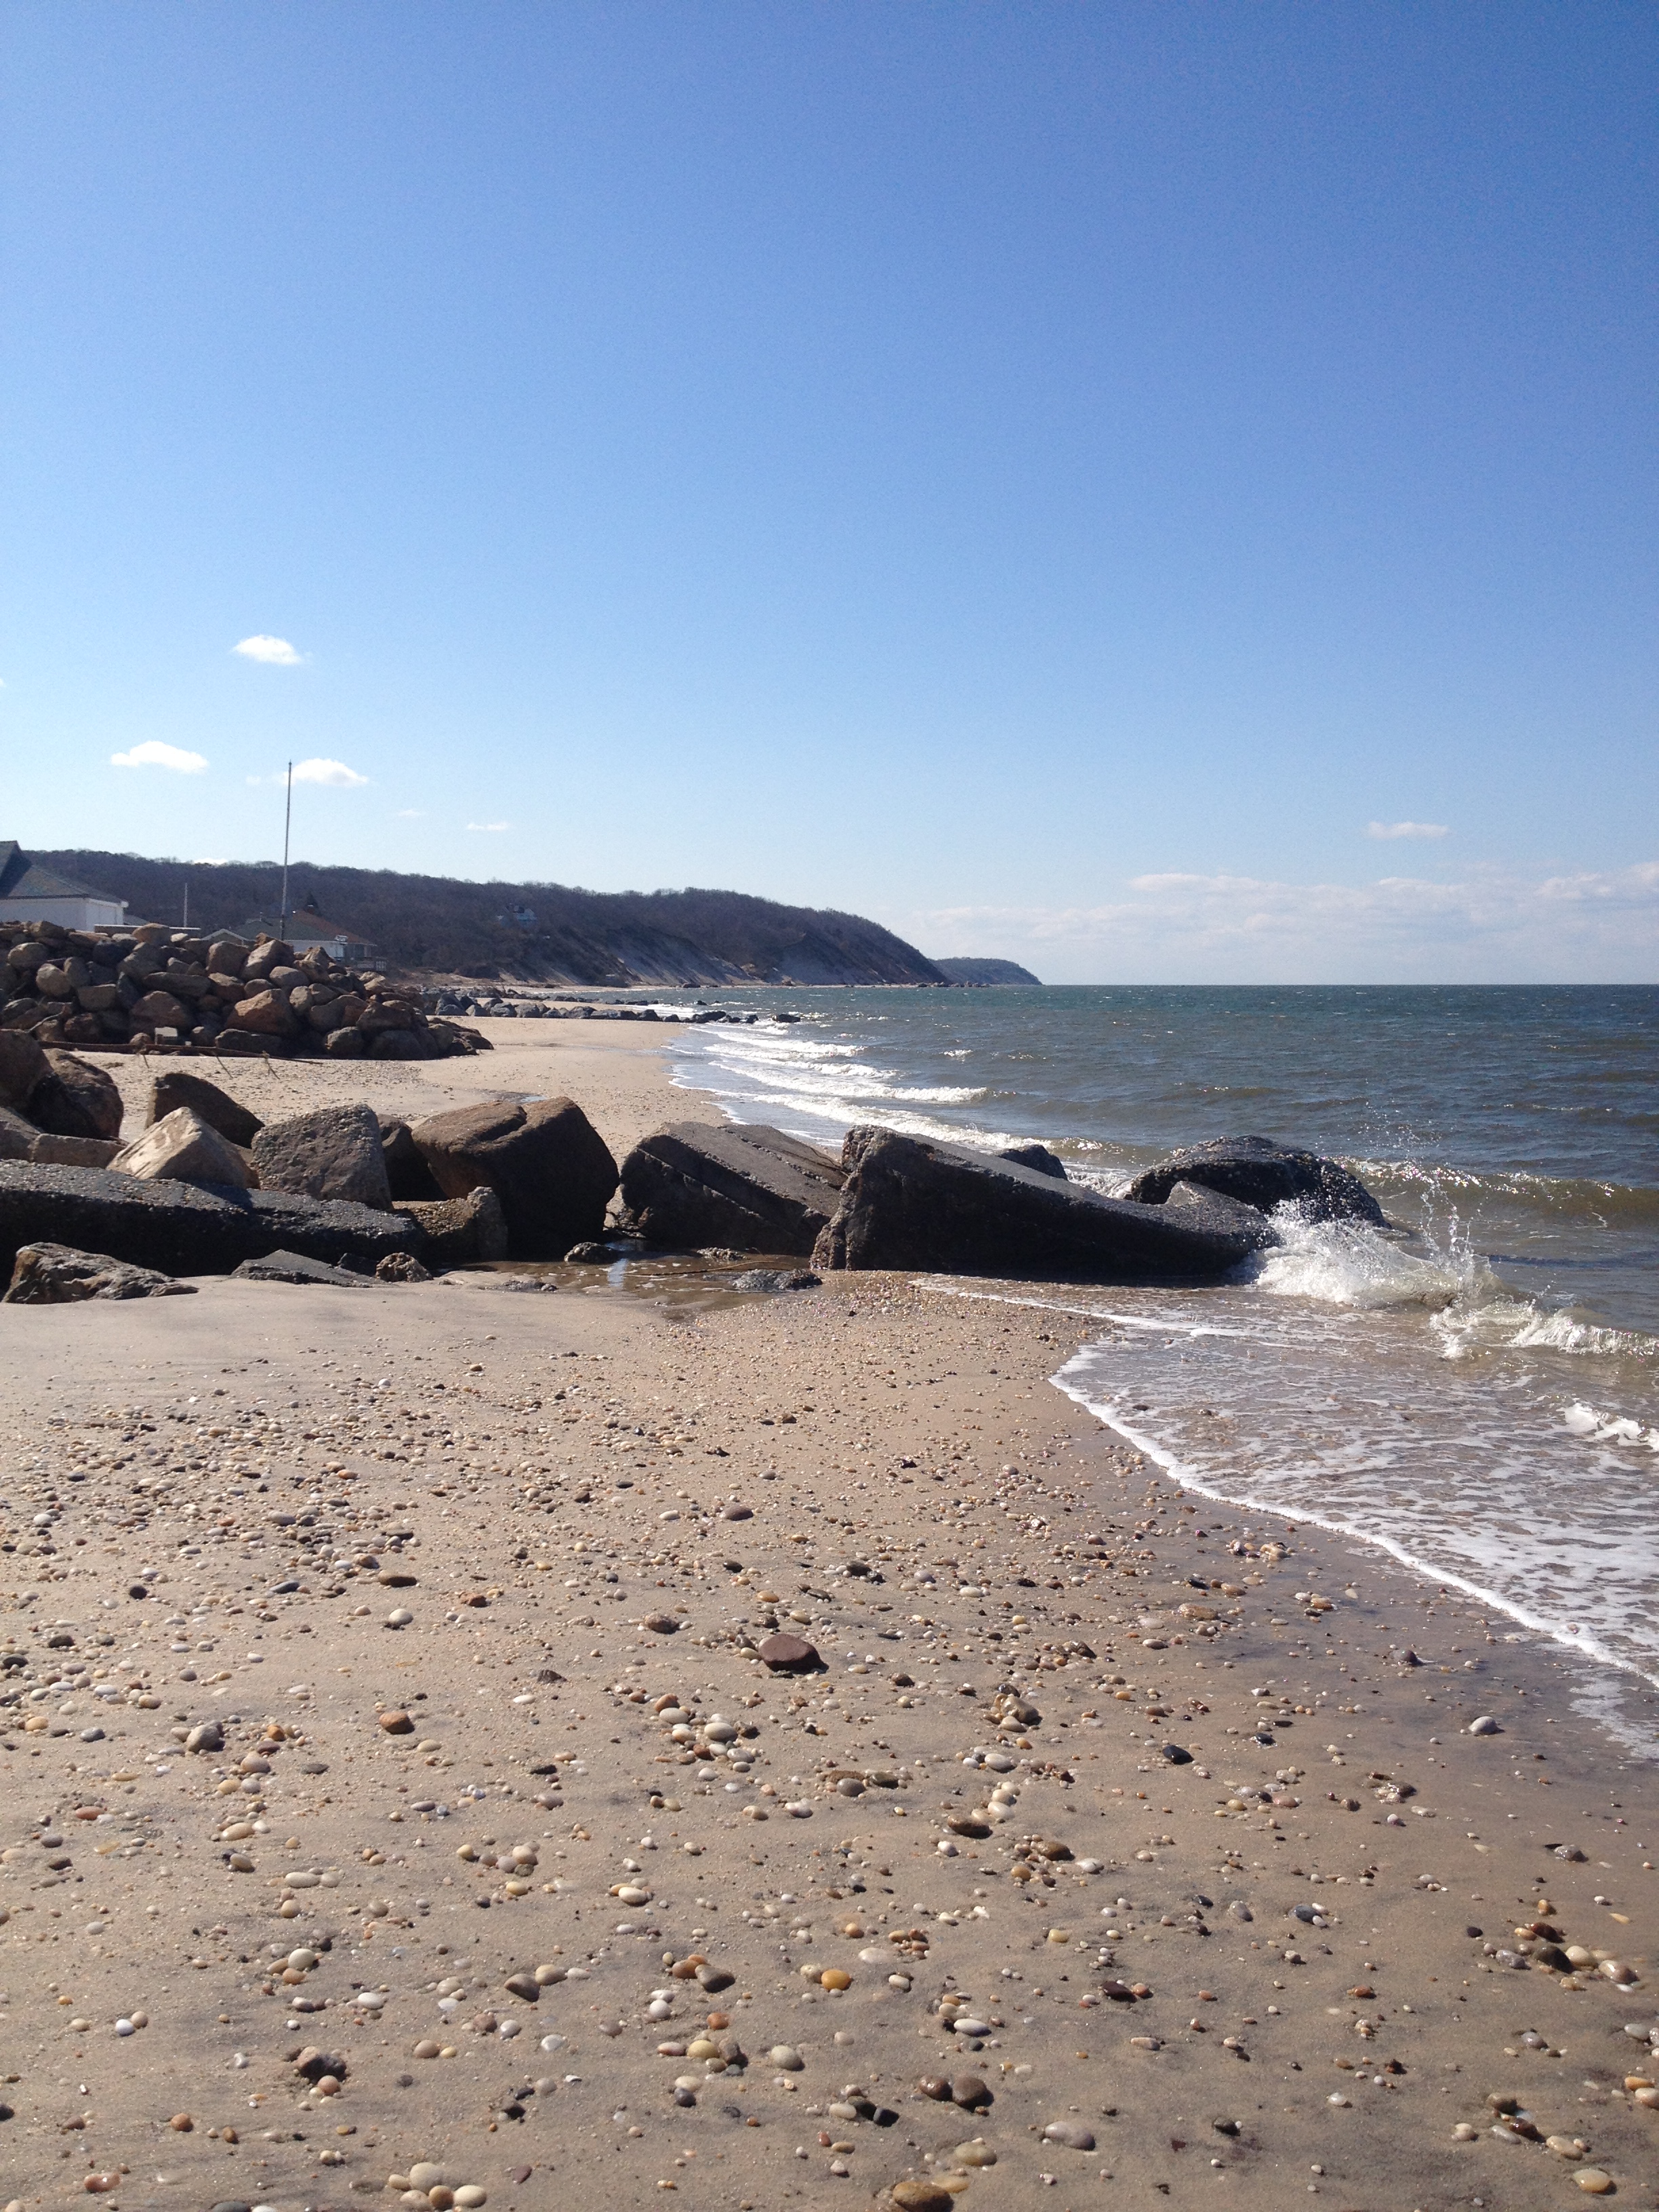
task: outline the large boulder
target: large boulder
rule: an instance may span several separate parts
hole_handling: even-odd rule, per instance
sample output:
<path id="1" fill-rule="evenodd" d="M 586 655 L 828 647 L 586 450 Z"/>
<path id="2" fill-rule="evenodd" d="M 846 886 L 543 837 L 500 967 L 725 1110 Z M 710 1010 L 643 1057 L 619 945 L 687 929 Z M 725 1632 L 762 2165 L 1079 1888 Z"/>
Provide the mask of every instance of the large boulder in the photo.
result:
<path id="1" fill-rule="evenodd" d="M 371 1107 L 361 1103 L 319 1107 L 278 1123 L 267 1123 L 254 1138 L 251 1152 L 261 1187 L 326 1200 L 341 1200 L 386 1211 L 392 1202 L 378 1115 Z"/>
<path id="2" fill-rule="evenodd" d="M 48 1067 L 32 1089 L 24 1110 L 31 1121 L 46 1132 L 68 1136 L 112 1139 L 119 1135 L 124 1108 L 118 1090 L 107 1073 L 72 1053 L 47 1048 L 45 1055 Z"/>
<path id="3" fill-rule="evenodd" d="M 1202 1185 L 1264 1212 L 1282 1203 L 1295 1201 L 1308 1218 L 1317 1220 L 1352 1219 L 1385 1226 L 1382 1207 L 1356 1176 L 1337 1162 L 1307 1151 L 1285 1147 L 1257 1136 L 1217 1139 L 1182 1152 L 1133 1179 L 1123 1196 L 1139 1204 L 1164 1204 L 1174 1185 L 1180 1181 Z"/>
<path id="4" fill-rule="evenodd" d="M 234 1010 L 234 1023 L 240 1030 L 262 1037 L 289 1038 L 297 1035 L 301 1025 L 291 1009 L 287 997 L 274 990 L 262 990 L 237 1003 Z"/>
<path id="5" fill-rule="evenodd" d="M 168 1180 L 199 1185 L 251 1187 L 258 1179 L 245 1154 L 186 1105 L 173 1110 L 118 1152 L 111 1165 L 119 1172 L 148 1180 Z"/>
<path id="6" fill-rule="evenodd" d="M 1067 1179 L 1063 1162 L 1047 1147 L 1039 1142 L 1031 1142 L 1002 1151 L 1000 1157 L 1004 1159 L 1060 1180 Z"/>
<path id="7" fill-rule="evenodd" d="M 848 1132 L 842 1158 L 848 1175 L 836 1216 L 817 1241 L 812 1262 L 820 1269 L 916 1268 L 1009 1278 L 1121 1283 L 1216 1279 L 1273 1236 L 1258 1219 L 1249 1234 L 1179 1208 L 1130 1204 L 986 1153 L 863 1126 Z"/>
<path id="8" fill-rule="evenodd" d="M 16 1304 L 72 1303 L 94 1299 L 116 1300 L 194 1293 L 196 1286 L 147 1267 L 131 1265 L 105 1254 L 85 1252 L 51 1243 L 24 1245 L 17 1253 L 9 1288 L 0 1302 Z"/>
<path id="9" fill-rule="evenodd" d="M 378 1116 L 381 1142 L 392 1201 L 409 1200 L 438 1200 L 443 1194 L 415 1142 L 406 1121 L 382 1110 Z"/>
<path id="10" fill-rule="evenodd" d="M 646 1136 L 625 1159 L 620 1174 L 623 1201 L 638 1233 L 654 1247 L 696 1249 L 708 1246 L 806 1256 L 836 1209 L 844 1177 L 839 1163 L 811 1146 L 764 1125 L 708 1125 L 684 1121 Z"/>
<path id="11" fill-rule="evenodd" d="M 566 1098 L 547 1098 L 524 1103 L 504 1101 L 446 1111 L 414 1125 L 410 1135 L 444 1194 L 458 1198 L 481 1186 L 494 1188 L 501 1200 L 513 1257 L 559 1257 L 574 1244 L 601 1235 L 606 1206 L 619 1179 L 613 1157 L 579 1107 Z"/>
<path id="12" fill-rule="evenodd" d="M 19 1114 L 0 1105 L 0 1158 L 99 1168 L 109 1166 L 123 1148 L 118 1140 L 55 1135 L 38 1129 Z"/>
<path id="13" fill-rule="evenodd" d="M 19 1029 L 0 1029 L 0 1106 L 21 1111 L 26 1105 L 33 1091 L 50 1071 L 44 1049 L 30 1034 Z"/>
<path id="14" fill-rule="evenodd" d="M 27 1160 L 32 1157 L 33 1145 L 40 1133 L 20 1114 L 0 1103 L 0 1159 Z"/>
<path id="15" fill-rule="evenodd" d="M 406 1214 L 417 1224 L 426 1239 L 421 1255 L 428 1267 L 447 1268 L 499 1261 L 508 1257 L 510 1238 L 499 1198 L 494 1189 L 481 1186 L 459 1199 L 394 1200 L 395 1211 Z"/>
<path id="16" fill-rule="evenodd" d="M 42 1242 L 66 1244 L 177 1274 L 228 1273 L 242 1261 L 283 1248 L 334 1262 L 343 1257 L 374 1266 L 392 1252 L 404 1251 L 420 1256 L 423 1241 L 418 1224 L 405 1216 L 343 1203 L 318 1201 L 286 1194 L 143 1179 L 118 1172 L 0 1161 L 0 1266 L 9 1267 L 21 1245 Z"/>
<path id="17" fill-rule="evenodd" d="M 236 1146 L 246 1149 L 264 1125 L 259 1117 L 208 1079 L 174 1068 L 158 1075 L 152 1085 L 149 1122 L 155 1125 L 179 1107 L 187 1107 Z"/>

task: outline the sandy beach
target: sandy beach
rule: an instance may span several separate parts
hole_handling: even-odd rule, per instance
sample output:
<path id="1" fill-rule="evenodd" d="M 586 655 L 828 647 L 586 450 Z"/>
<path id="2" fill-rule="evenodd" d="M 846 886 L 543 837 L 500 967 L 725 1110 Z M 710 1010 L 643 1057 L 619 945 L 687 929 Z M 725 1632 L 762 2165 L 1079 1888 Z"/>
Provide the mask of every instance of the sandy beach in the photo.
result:
<path id="1" fill-rule="evenodd" d="M 1570 1703 L 1553 1649 L 1369 1551 L 1189 1498 L 1049 1382 L 1090 1330 L 1073 1293 L 866 1274 L 770 1297 L 562 1267 L 526 1291 L 498 1272 L 349 1291 L 205 1279 L 192 1297 L 0 1313 L 4 1540 L 0 1595 L 4 2192 L 15 2206 L 343 2208 L 355 2197 L 507 2212 L 576 2201 L 775 2208 L 1327 2203 L 1342 2212 L 1561 2206 L 1587 2193 L 1659 2204 L 1658 1789 Z M 667 1080 L 660 1037 L 633 1025 L 497 1024 L 491 1054 L 422 1065 L 230 1062 L 207 1072 L 267 1118 L 342 1097 L 413 1115 L 501 1093 L 575 1097 L 618 1156 L 648 1127 L 716 1110 Z M 804 1638 L 820 1663 L 777 1672 L 755 1650 L 775 1631 Z M 140 1121 L 144 1069 L 108 1065 Z"/>

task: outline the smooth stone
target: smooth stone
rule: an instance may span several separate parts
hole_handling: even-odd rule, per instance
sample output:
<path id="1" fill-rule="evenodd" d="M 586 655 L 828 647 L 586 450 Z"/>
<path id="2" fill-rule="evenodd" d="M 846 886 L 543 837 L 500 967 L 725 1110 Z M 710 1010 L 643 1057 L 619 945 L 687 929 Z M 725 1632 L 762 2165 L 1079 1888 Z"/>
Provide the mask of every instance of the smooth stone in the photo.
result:
<path id="1" fill-rule="evenodd" d="M 787 1632 L 779 1632 L 764 1638 L 757 1648 L 758 1656 L 770 1668 L 780 1670 L 789 1670 L 816 1667 L 822 1663 L 817 1648 L 805 1638 Z"/>
<path id="2" fill-rule="evenodd" d="M 1096 2146 L 1096 2139 L 1092 2132 L 1081 2124 L 1069 2121 L 1056 2121 L 1048 2124 L 1042 2131 L 1044 2140 L 1082 2152 L 1092 2151 Z"/>
<path id="3" fill-rule="evenodd" d="M 1468 1731 L 1471 1735 L 1489 1736 L 1503 1732 L 1501 1725 L 1493 1716 L 1480 1716 L 1468 1724 Z"/>

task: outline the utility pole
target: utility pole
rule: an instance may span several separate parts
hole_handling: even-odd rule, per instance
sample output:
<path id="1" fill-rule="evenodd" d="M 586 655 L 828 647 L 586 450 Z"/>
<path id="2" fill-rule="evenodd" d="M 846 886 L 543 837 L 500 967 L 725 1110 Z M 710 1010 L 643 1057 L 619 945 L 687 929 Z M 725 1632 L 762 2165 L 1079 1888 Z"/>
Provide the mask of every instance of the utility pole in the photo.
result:
<path id="1" fill-rule="evenodd" d="M 291 760 L 287 766 L 283 855 L 279 920 L 279 938 L 285 938 L 288 916 L 289 887 L 289 836 L 291 823 L 291 805 L 293 765 Z"/>
<path id="2" fill-rule="evenodd" d="M 187 875 L 184 880 L 182 926 L 187 932 L 189 926 L 189 880 Z"/>

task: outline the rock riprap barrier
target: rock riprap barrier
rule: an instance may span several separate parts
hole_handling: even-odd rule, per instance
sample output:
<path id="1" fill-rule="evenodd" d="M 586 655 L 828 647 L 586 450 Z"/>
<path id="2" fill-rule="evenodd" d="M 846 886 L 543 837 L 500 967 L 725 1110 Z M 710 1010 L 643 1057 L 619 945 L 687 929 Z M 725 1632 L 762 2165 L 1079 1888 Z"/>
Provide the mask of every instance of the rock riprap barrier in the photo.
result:
<path id="1" fill-rule="evenodd" d="M 319 946 L 300 956 L 283 939 L 262 936 L 251 943 L 226 932 L 205 939 L 158 924 L 80 932 L 45 921 L 0 923 L 0 1029 L 29 1033 L 42 1047 L 85 1046 L 106 1049 L 211 1050 L 282 1056 L 324 1054 L 337 1059 L 434 1060 L 489 1048 L 479 1032 L 427 1013 L 417 989 L 403 988 L 381 974 L 350 970 Z"/>
<path id="2" fill-rule="evenodd" d="M 645 1137 L 624 1161 L 621 1173 L 621 1200 L 632 1228 L 651 1245 L 669 1249 L 711 1247 L 806 1257 L 836 1208 L 844 1177 L 839 1162 L 817 1148 L 766 1125 L 711 1125 L 686 1121 L 670 1126 Z"/>
<path id="3" fill-rule="evenodd" d="M 816 1241 L 812 1263 L 817 1269 L 927 1269 L 1006 1278 L 1122 1282 L 1216 1279 L 1277 1237 L 1264 1218 L 1242 1207 L 1150 1205 L 1116 1200 L 1006 1158 L 864 1125 L 849 1131 L 842 1154 L 846 1177 L 836 1213 Z"/>

